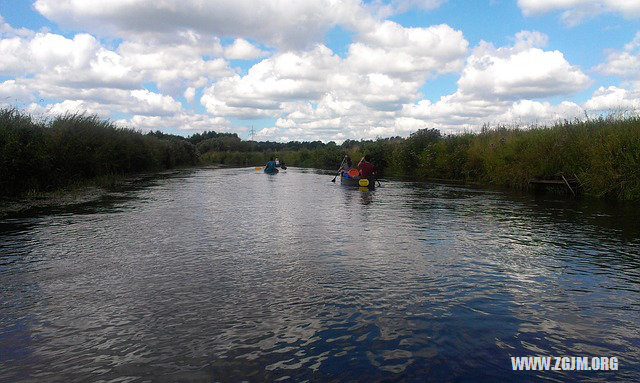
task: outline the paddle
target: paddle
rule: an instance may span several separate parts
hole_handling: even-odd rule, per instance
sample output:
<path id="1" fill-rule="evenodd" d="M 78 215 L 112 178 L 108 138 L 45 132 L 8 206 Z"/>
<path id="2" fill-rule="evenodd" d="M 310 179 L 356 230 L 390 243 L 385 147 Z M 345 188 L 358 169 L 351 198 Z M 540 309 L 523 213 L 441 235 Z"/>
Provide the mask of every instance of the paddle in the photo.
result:
<path id="1" fill-rule="evenodd" d="M 335 183 L 335 181 L 338 175 L 340 175 L 340 172 L 337 174 L 336 175 L 331 181 L 331 182 Z"/>

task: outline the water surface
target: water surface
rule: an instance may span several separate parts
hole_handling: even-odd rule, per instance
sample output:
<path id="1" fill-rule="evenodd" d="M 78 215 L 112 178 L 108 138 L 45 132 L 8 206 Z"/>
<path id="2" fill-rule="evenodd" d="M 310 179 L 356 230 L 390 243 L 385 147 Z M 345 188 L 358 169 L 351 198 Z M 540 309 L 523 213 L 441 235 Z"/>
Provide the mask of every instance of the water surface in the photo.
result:
<path id="1" fill-rule="evenodd" d="M 637 207 L 506 193 L 463 186 L 389 181 L 372 192 L 345 188 L 330 181 L 334 176 L 293 168 L 272 177 L 251 169 L 200 169 L 170 173 L 110 192 L 98 201 L 51 209 L 36 209 L 0 219 L 0 381 L 305 381 L 638 381 L 640 377 L 640 235 Z M 563 356 L 618 356 L 620 370 L 605 372 L 512 372 L 510 356 Z"/>

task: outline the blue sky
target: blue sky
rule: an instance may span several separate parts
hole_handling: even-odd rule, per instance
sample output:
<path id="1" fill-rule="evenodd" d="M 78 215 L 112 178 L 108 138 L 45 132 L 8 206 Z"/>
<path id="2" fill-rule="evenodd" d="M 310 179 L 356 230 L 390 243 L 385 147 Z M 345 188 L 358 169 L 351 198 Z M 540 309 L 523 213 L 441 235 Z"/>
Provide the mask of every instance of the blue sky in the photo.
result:
<path id="1" fill-rule="evenodd" d="M 341 140 L 406 135 L 419 129 L 435 128 L 447 133 L 477 130 L 483 124 L 512 124 L 524 126 L 605 113 L 637 113 L 640 103 L 640 3 L 605 0 L 522 0 L 514 1 L 392 0 L 388 1 L 314 0 L 287 3 L 274 0 L 239 0 L 155 2 L 151 0 L 67 1 L 48 0 L 20 1 L 0 0 L 0 102 L 43 117 L 72 111 L 92 113 L 138 130 L 157 130 L 184 135 L 205 130 L 236 132 L 245 139 L 253 126 L 259 140 Z"/>

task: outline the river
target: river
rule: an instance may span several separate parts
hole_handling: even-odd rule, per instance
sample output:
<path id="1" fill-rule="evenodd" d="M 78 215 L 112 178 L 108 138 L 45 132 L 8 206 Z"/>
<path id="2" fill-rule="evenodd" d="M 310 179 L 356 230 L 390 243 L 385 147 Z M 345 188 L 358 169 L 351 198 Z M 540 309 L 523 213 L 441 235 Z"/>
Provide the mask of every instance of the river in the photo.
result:
<path id="1" fill-rule="evenodd" d="M 106 382 L 181 381 L 481 381 L 640 381 L 640 210 L 637 206 L 512 193 L 458 185 L 388 181 L 372 192 L 346 188 L 331 182 L 333 175 L 293 167 L 272 177 L 254 169 L 205 168 L 169 172 L 121 186 L 93 201 L 65 206 L 33 209 L 0 217 L 0 381 L 96 381 Z M 590 357 L 617 357 L 616 371 L 513 371 L 511 356 Z"/>

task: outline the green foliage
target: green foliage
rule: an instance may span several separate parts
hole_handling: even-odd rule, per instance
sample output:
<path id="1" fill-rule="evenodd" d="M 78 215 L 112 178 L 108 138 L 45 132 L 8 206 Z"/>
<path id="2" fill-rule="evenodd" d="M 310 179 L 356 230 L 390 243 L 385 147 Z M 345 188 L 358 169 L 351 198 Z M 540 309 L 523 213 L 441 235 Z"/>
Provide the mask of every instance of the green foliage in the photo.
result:
<path id="1" fill-rule="evenodd" d="M 109 121 L 101 120 L 97 117 L 80 114 L 67 114 L 46 122 L 35 121 L 29 116 L 14 109 L 0 110 L 0 195 L 14 195 L 29 191 L 48 190 L 59 188 L 83 180 L 114 174 L 123 174 L 197 164 L 197 158 L 194 145 L 176 136 L 164 135 L 160 138 L 155 134 L 146 135 L 127 129 L 119 128 Z"/>
<path id="2" fill-rule="evenodd" d="M 473 136 L 468 151 L 467 166 L 470 178 L 498 185 L 516 188 L 525 188 L 531 178 L 550 178 L 562 173 L 570 178 L 576 178 L 582 185 L 586 194 L 617 199 L 640 199 L 640 176 L 638 165 L 640 165 L 640 119 L 636 117 L 623 119 L 603 118 L 585 121 L 565 121 L 552 127 L 538 127 L 527 130 L 500 128 Z"/>
<path id="3" fill-rule="evenodd" d="M 560 174 L 577 179 L 581 184 L 585 193 L 589 195 L 618 199 L 640 199 L 640 119 L 636 117 L 622 119 L 602 118 L 584 121 L 565 121 L 550 127 L 546 126 L 523 129 L 500 126 L 494 129 L 484 126 L 479 134 L 470 133 L 442 136 L 439 131 L 432 129 L 418 131 L 405 139 L 398 137 L 362 141 L 347 140 L 340 146 L 333 144 L 291 142 L 286 144 L 265 142 L 245 146 L 242 150 L 258 154 L 254 156 L 220 153 L 203 155 L 201 159 L 233 165 L 264 165 L 271 155 L 278 157 L 289 165 L 330 169 L 337 169 L 344 154 L 348 154 L 356 164 L 364 154 L 369 154 L 381 174 L 389 176 L 408 177 L 416 179 L 443 179 L 479 182 L 517 189 L 526 189 L 531 178 L 552 178 Z"/>
<path id="4" fill-rule="evenodd" d="M 373 140 L 346 140 L 342 144 L 292 141 L 287 143 L 243 141 L 236 134 L 209 132 L 195 134 L 188 138 L 157 132 L 146 134 L 116 127 L 111 122 L 84 115 L 65 115 L 46 122 L 34 121 L 31 117 L 13 109 L 0 110 L 0 196 L 60 187 L 83 179 L 202 163 L 214 163 L 235 166 L 262 166 L 273 156 L 290 166 L 337 169 L 344 155 L 348 154 L 356 165 L 365 154 L 370 155 L 380 174 L 418 179 L 445 179 L 481 182 L 505 187 L 525 189 L 532 177 L 550 178 L 560 174 L 579 180 L 586 194 L 615 199 L 640 199 L 640 118 L 601 118 L 582 121 L 565 121 L 556 125 L 524 129 L 500 127 L 493 129 L 483 126 L 481 133 L 442 136 L 436 129 L 419 130 L 407 138 L 396 137 Z"/>

